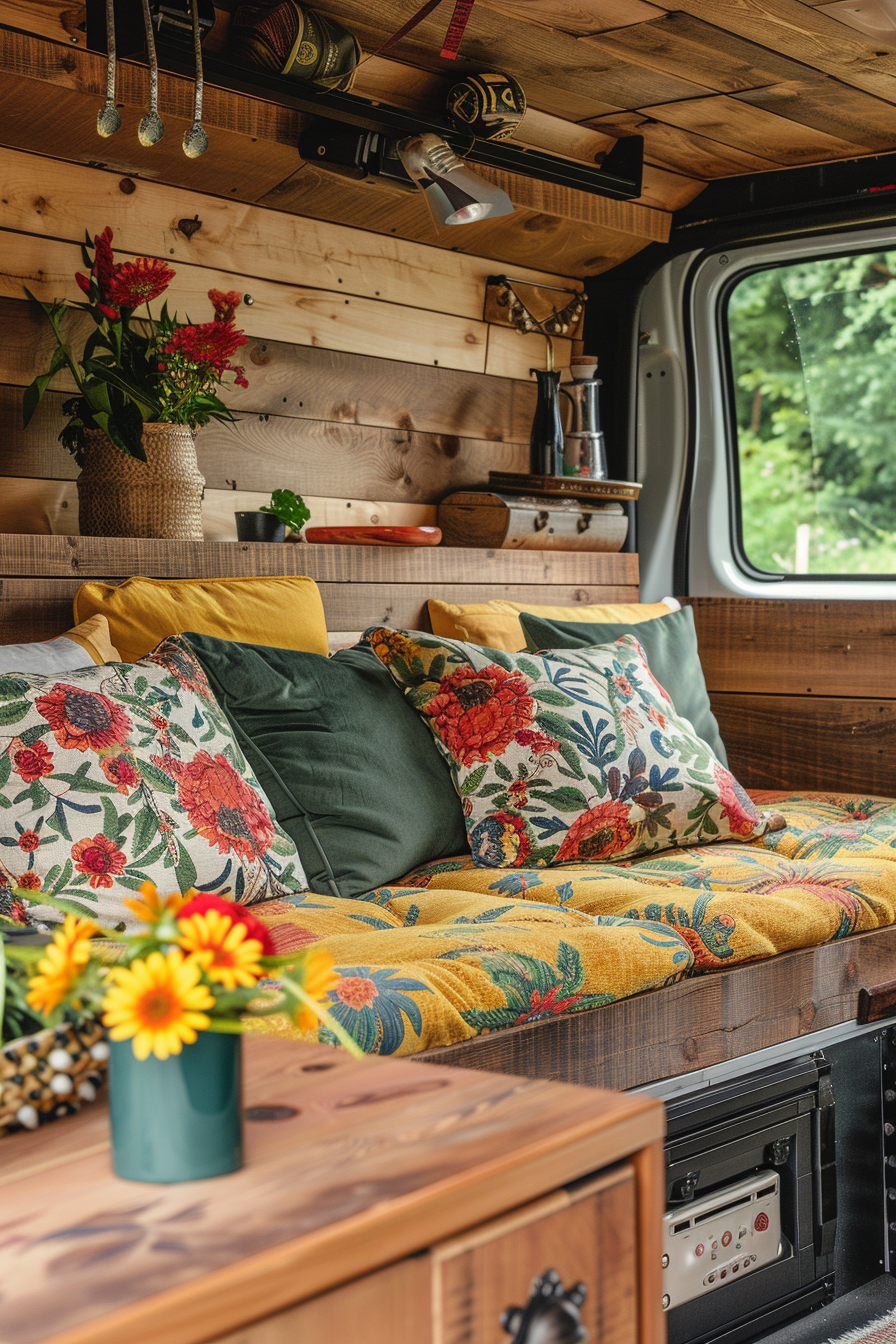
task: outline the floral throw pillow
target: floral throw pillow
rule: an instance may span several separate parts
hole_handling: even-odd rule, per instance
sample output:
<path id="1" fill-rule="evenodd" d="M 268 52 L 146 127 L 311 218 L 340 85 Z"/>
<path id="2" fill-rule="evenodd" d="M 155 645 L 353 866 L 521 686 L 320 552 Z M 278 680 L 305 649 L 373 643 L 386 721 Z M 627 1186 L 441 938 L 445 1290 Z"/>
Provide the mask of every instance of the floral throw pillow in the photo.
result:
<path id="1" fill-rule="evenodd" d="M 120 899 L 151 879 L 163 892 L 194 887 L 247 903 L 305 888 L 304 874 L 293 843 L 273 820 L 271 810 L 191 649 L 176 636 L 161 643 L 151 656 L 133 664 L 111 663 L 49 677 L 25 674 L 0 675 L 0 887 L 42 891 L 111 927 L 129 917 Z M 58 920 L 61 914 L 37 901 L 30 914 Z"/>
<path id="2" fill-rule="evenodd" d="M 642 648 L 631 634 L 608 646 L 576 652 L 573 666 L 559 654 L 511 654 L 422 634 L 372 628 L 364 636 L 416 709 L 425 717 L 450 765 L 463 803 L 474 862 L 481 867 L 543 866 L 556 863 L 624 860 L 674 846 L 696 845 L 719 839 L 751 839 L 764 834 L 770 824 L 687 721 L 677 716 L 672 700 L 651 674 Z"/>

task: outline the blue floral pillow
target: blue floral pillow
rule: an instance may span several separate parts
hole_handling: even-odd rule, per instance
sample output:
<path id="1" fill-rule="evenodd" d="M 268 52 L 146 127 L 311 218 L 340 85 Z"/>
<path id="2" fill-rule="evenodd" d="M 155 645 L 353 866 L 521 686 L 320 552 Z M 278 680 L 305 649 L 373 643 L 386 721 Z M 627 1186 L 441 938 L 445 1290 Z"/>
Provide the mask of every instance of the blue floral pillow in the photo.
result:
<path id="1" fill-rule="evenodd" d="M 151 879 L 162 892 L 198 887 L 247 903 L 305 888 L 304 872 L 292 841 L 280 830 L 191 649 L 176 636 L 161 643 L 152 655 L 134 664 L 111 663 L 49 677 L 16 673 L 0 676 L 0 887 L 34 892 L 38 918 L 60 919 L 59 910 L 39 904 L 41 890 L 109 927 L 130 918 L 120 899 Z"/>
<path id="2" fill-rule="evenodd" d="M 689 723 L 678 716 L 669 696 L 652 675 L 642 648 L 630 634 L 609 645 L 576 652 L 573 666 L 559 653 L 511 654 L 427 635 L 373 628 L 364 635 L 410 701 L 428 723 L 451 767 L 464 806 L 474 863 L 484 867 L 527 866 L 628 859 L 671 847 L 700 844 L 719 839 L 749 840 L 764 834 L 770 824 Z"/>

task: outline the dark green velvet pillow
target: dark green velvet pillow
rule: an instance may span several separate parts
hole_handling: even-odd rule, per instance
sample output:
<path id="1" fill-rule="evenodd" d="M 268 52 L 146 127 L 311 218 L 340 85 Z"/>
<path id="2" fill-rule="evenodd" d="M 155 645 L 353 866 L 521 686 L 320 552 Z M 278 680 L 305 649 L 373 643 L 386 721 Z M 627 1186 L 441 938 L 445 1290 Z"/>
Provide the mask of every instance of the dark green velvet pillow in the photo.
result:
<path id="1" fill-rule="evenodd" d="M 727 756 L 710 703 L 699 655 L 692 608 L 687 608 L 637 624 L 621 623 L 593 624 L 549 620 L 526 613 L 519 615 L 529 652 L 552 649 L 573 650 L 608 644 L 627 634 L 634 636 L 643 647 L 650 668 L 657 680 L 670 696 L 679 715 L 689 720 L 698 734 L 711 748 L 720 761 L 727 766 Z"/>
<path id="2" fill-rule="evenodd" d="M 280 823 L 295 843 L 312 891 L 349 897 L 395 881 L 420 863 L 465 852 L 469 848 L 461 802 L 432 735 L 368 645 L 340 651 L 330 659 L 317 654 L 244 644 L 191 633 L 182 636 L 194 650 Z"/>

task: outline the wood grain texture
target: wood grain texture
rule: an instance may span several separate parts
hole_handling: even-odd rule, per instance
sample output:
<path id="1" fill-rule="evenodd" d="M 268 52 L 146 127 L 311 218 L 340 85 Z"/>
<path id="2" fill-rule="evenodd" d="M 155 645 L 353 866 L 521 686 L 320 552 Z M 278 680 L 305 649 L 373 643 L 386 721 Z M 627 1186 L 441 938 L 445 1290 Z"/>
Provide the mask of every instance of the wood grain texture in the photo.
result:
<path id="1" fill-rule="evenodd" d="M 248 1103 L 297 1103 L 299 1114 L 276 1125 L 247 1125 L 247 1167 L 217 1181 L 152 1188 L 151 1197 L 138 1198 L 133 1186 L 110 1177 L 108 1154 L 95 1154 L 4 1186 L 4 1221 L 16 1240 L 6 1262 L 9 1286 L 4 1297 L 4 1344 L 121 1344 L 149 1344 L 163 1337 L 172 1344 L 195 1344 L 280 1310 L 462 1231 L 629 1155 L 662 1135 L 662 1107 L 654 1101 L 493 1078 L 469 1071 L 436 1072 L 409 1061 L 360 1060 L 321 1073 L 307 1071 L 333 1062 L 333 1051 L 251 1038 L 246 1044 Z M 23 1145 L 18 1136 L 5 1141 L 13 1158 Z"/>
<path id="2" fill-rule="evenodd" d="M 484 322 L 442 314 L 436 321 L 423 309 L 385 305 L 375 298 L 344 296 L 340 293 L 197 266 L 180 267 L 165 296 L 171 309 L 189 313 L 196 321 L 211 313 L 207 295 L 210 288 L 251 294 L 253 305 L 240 308 L 239 321 L 247 334 L 369 355 L 383 354 L 385 325 L 388 332 L 387 355 L 410 363 L 435 364 L 476 372 L 484 372 L 487 328 Z M 43 302 L 59 299 L 78 300 L 81 293 L 73 277 L 83 264 L 79 245 L 4 231 L 0 237 L 0 295 L 20 299 L 24 284 Z M 129 254 L 123 250 L 116 255 L 125 261 Z"/>
<path id="3" fill-rule="evenodd" d="M 182 191 L 156 182 L 128 180 L 123 191 L 121 175 L 0 148 L 0 178 L 5 186 L 0 201 L 0 227 L 51 239 L 82 243 L 85 225 L 94 233 L 107 224 L 114 229 L 116 250 L 163 257 L 171 266 L 198 265 L 226 271 L 242 277 L 295 279 L 328 291 L 477 319 L 482 316 L 484 286 L 492 267 L 486 260 L 408 242 L 404 240 L 235 202 L 196 192 L 186 201 Z M 652 237 L 668 236 L 668 218 L 657 211 L 629 207 L 630 220 L 622 211 L 608 212 L 618 227 Z M 580 282 L 540 271 L 518 278 L 567 288 L 580 288 Z M 177 225 L 187 207 L 202 225 L 187 237 Z M 557 214 L 577 203 L 556 199 Z"/>
<path id="4" fill-rule="evenodd" d="M 627 1163 L 580 1190 L 559 1192 L 433 1251 L 433 1344 L 463 1344 L 493 1338 L 496 1323 L 508 1308 L 527 1304 L 534 1280 L 550 1268 L 558 1273 L 566 1289 L 582 1282 L 587 1292 L 579 1315 L 589 1338 L 604 1344 L 637 1344 L 638 1336 L 637 1189 L 634 1169 Z M 658 1198 L 653 1209 L 657 1224 L 662 1225 Z"/>
<path id="5" fill-rule="evenodd" d="M 651 119 L 641 112 L 630 112 L 592 120 L 588 124 L 619 136 L 634 134 L 644 135 L 645 158 L 690 176 L 710 180 L 721 177 L 773 170 L 777 166 L 772 159 L 731 146 L 670 124 Z"/>
<path id="6" fill-rule="evenodd" d="M 845 696 L 890 699 L 896 696 L 890 653 L 896 645 L 896 607 L 892 602 L 790 601 L 696 598 L 684 600 L 693 608 L 702 664 L 710 692 L 746 692 L 801 696 Z"/>
<path id="7" fill-rule="evenodd" d="M 509 15 L 517 19 L 574 34 L 583 34 L 618 28 L 660 16 L 663 12 L 661 8 L 644 0 L 479 0 L 486 8 Z"/>
<path id="8" fill-rule="evenodd" d="M 739 694 L 710 692 L 710 699 L 728 755 L 730 768 L 744 787 L 803 790 L 810 789 L 888 797 L 896 796 L 896 767 L 893 756 L 893 743 L 896 732 L 896 701 L 841 697 Z"/>
<path id="9" fill-rule="evenodd" d="M 427 1256 L 415 1256 L 314 1298 L 297 1306 L 218 1338 L 214 1344 L 295 1344 L 298 1340 L 310 1344 L 322 1344 L 351 1339 L 362 1333 L 365 1344 L 425 1344 L 431 1333 L 430 1263 Z"/>
<path id="10" fill-rule="evenodd" d="M 892 104 L 850 87 L 819 73 L 808 72 L 803 77 L 732 95 L 736 101 L 758 107 L 797 123 L 828 132 L 867 151 L 891 151 L 896 145 L 896 115 Z"/>
<path id="11" fill-rule="evenodd" d="M 655 1312 L 655 1303 L 662 1300 L 662 1264 L 663 1242 L 662 1215 L 665 1210 L 665 1153 L 662 1141 L 656 1141 L 641 1148 L 633 1158 L 637 1181 L 637 1260 L 639 1275 L 638 1305 L 639 1311 L 639 1344 L 666 1344 L 666 1321 Z"/>
<path id="12" fill-rule="evenodd" d="M 788 120 L 764 109 L 723 95 L 712 97 L 682 100 L 670 105 L 646 107 L 641 110 L 651 118 L 703 136 L 745 152 L 752 152 L 754 147 L 761 146 L 762 156 L 780 165 L 794 165 L 855 156 L 857 145 L 821 130 Z"/>
<path id="13" fill-rule="evenodd" d="M 417 1057 L 432 1063 L 461 1063 L 465 1067 L 623 1090 L 696 1070 L 856 1018 L 859 988 L 896 979 L 896 928 L 891 927 L 705 975 L 584 1013 L 521 1026 Z"/>
<path id="14" fill-rule="evenodd" d="M 234 411 L 357 424 L 527 444 L 536 400 L 534 380 L 504 380 L 465 372 L 254 338 L 241 351 L 250 387 L 223 389 L 224 401 Z M 10 429 L 21 421 L 21 406 L 16 393 L 2 384 L 29 385 L 38 369 L 46 368 L 55 342 L 42 310 L 24 300 L 0 298 L 0 327 L 5 335 L 0 347 L 0 423 Z M 72 311 L 63 324 L 70 343 L 76 349 L 93 327 L 90 319 Z M 66 370 L 54 379 L 50 387 L 73 391 L 74 384 Z M 48 427 L 45 433 L 54 440 L 61 425 Z"/>

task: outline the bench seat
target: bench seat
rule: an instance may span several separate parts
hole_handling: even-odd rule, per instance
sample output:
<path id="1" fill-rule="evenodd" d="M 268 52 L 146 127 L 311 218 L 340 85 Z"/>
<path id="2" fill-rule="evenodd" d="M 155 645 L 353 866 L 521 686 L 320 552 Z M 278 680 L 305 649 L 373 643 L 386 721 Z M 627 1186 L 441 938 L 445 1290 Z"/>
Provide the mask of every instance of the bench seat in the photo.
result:
<path id="1" fill-rule="evenodd" d="M 305 893 L 254 908 L 270 928 L 280 952 L 318 941 L 330 951 L 343 978 L 332 995 L 331 1011 L 369 1053 L 410 1054 L 463 1042 L 483 1033 L 602 1006 L 692 976 L 885 927 L 896 920 L 896 801 L 852 795 L 751 791 L 757 804 L 783 812 L 787 827 L 752 843 L 729 842 L 666 852 L 628 863 L 503 870 L 474 868 L 470 855 L 424 865 L 399 883 L 351 900 Z M 265 1028 L 286 1035 L 292 1030 L 286 1020 L 268 1019 Z"/>

